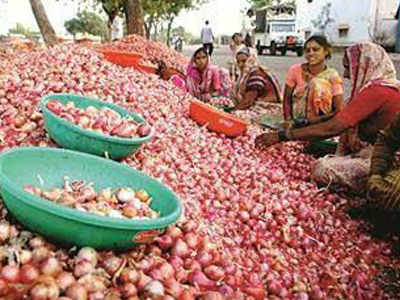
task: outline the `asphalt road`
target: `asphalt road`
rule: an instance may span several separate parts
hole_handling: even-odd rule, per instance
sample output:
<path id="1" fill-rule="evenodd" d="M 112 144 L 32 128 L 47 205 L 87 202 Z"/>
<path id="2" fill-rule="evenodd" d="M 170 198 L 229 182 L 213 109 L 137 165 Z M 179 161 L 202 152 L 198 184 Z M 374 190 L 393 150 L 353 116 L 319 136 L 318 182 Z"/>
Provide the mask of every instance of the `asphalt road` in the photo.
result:
<path id="1" fill-rule="evenodd" d="M 259 56 L 259 61 L 270 69 L 274 71 L 280 82 L 283 88 L 285 81 L 286 75 L 290 67 L 294 64 L 305 61 L 303 57 L 298 57 L 296 53 L 288 51 L 285 56 L 275 55 L 277 56 L 265 55 Z M 221 46 L 215 49 L 212 58 L 214 64 L 225 67 L 228 67 L 228 62 L 232 57 L 232 53 L 228 46 Z M 343 73 L 343 67 L 342 62 L 343 52 L 336 52 L 328 62 L 328 65 L 336 69 L 341 76 Z M 197 48 L 202 45 L 191 45 L 185 47 L 183 50 L 183 54 L 189 58 Z M 348 79 L 344 81 L 345 87 L 345 96 L 347 97 L 350 93 L 351 84 Z M 400 74 L 400 59 L 398 59 L 394 56 L 392 56 L 398 74 Z"/>

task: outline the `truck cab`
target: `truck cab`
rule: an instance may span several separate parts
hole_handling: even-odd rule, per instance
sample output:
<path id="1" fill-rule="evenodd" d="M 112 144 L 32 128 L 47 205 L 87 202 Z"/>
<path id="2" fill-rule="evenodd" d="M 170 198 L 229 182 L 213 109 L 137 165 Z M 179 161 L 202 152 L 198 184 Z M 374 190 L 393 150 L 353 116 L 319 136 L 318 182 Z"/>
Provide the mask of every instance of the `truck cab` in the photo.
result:
<path id="1" fill-rule="evenodd" d="M 255 37 L 257 51 L 259 55 L 264 54 L 265 50 L 269 49 L 269 53 L 274 56 L 278 52 L 285 56 L 287 51 L 295 51 L 299 57 L 303 55 L 303 46 L 304 40 L 300 32 L 296 30 L 296 20 L 294 15 L 267 15 L 267 9 L 256 12 L 256 21 L 257 25 Z"/>

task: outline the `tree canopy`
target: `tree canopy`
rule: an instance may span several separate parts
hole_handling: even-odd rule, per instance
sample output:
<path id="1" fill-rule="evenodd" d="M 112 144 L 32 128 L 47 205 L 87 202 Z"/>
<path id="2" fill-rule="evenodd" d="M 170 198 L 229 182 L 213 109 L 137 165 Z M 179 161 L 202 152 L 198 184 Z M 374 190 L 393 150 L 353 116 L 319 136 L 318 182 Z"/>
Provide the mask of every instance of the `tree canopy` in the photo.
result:
<path id="1" fill-rule="evenodd" d="M 78 33 L 87 33 L 93 35 L 99 36 L 103 39 L 106 39 L 107 35 L 107 26 L 106 21 L 101 18 L 100 16 L 95 13 L 86 11 L 82 11 L 77 14 L 77 17 L 70 19 L 63 24 L 68 32 L 75 36 Z"/>

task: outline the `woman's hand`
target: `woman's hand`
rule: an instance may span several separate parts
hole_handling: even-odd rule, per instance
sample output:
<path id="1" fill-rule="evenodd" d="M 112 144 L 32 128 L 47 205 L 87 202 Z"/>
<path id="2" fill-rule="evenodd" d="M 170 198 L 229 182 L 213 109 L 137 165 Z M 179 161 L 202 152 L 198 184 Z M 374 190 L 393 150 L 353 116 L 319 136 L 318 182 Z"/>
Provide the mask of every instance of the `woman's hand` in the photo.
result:
<path id="1" fill-rule="evenodd" d="M 250 91 L 246 92 L 243 98 L 235 107 L 235 109 L 242 110 L 248 109 L 249 108 L 254 105 L 255 102 L 257 97 L 257 91 Z"/>
<path id="2" fill-rule="evenodd" d="M 255 144 L 256 148 L 262 150 L 263 150 L 271 146 L 280 142 L 279 137 L 277 132 L 272 132 L 270 133 L 264 133 L 256 137 Z"/>
<path id="3" fill-rule="evenodd" d="M 373 175 L 368 179 L 367 188 L 367 195 L 368 199 L 373 201 L 375 199 L 380 197 L 381 195 L 381 189 L 384 185 L 385 186 L 384 178 L 380 175 Z"/>

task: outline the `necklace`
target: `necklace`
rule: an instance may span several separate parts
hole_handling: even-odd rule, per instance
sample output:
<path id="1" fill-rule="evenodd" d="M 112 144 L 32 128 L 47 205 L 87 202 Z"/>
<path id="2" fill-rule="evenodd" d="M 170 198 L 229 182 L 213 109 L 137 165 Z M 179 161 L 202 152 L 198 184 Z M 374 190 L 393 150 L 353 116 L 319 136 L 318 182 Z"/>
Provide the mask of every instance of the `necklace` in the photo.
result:
<path id="1" fill-rule="evenodd" d="M 327 67 L 328 66 L 324 65 L 323 69 L 319 72 L 315 74 L 313 73 L 309 67 L 308 63 L 306 66 L 307 71 L 312 75 L 315 76 L 319 74 L 327 69 Z"/>

